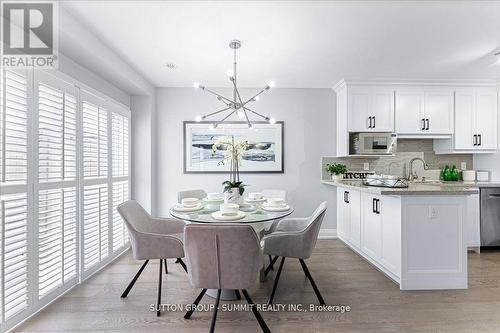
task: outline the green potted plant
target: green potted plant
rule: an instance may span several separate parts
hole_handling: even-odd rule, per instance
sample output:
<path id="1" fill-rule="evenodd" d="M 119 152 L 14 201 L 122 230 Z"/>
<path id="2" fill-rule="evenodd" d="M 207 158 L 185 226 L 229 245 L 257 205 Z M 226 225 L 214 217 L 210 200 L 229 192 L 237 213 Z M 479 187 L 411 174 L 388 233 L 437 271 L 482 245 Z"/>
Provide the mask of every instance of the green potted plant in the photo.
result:
<path id="1" fill-rule="evenodd" d="M 224 136 L 218 138 L 211 148 L 214 155 L 218 151 L 223 151 L 223 159 L 217 163 L 220 165 L 226 165 L 228 162 L 230 167 L 229 180 L 223 181 L 224 203 L 232 203 L 239 204 L 241 200 L 241 196 L 243 195 L 245 186 L 241 180 L 240 182 L 239 169 L 244 153 L 247 149 L 248 145 L 247 141 L 243 140 L 235 140 L 234 136 Z"/>
<path id="2" fill-rule="evenodd" d="M 339 163 L 334 163 L 332 164 L 327 164 L 326 167 L 326 171 L 330 173 L 333 181 L 340 181 L 343 179 L 343 175 L 347 172 L 347 168 L 346 165 Z"/>

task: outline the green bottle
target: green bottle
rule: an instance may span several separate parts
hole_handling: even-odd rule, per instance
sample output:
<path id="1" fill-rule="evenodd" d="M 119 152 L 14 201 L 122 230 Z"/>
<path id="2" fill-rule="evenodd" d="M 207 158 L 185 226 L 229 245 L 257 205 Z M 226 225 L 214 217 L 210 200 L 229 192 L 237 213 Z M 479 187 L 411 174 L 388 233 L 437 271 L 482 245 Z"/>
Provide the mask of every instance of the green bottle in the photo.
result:
<path id="1" fill-rule="evenodd" d="M 458 181 L 459 179 L 459 174 L 457 169 L 455 165 L 453 165 L 451 172 L 451 180 L 454 181 Z"/>
<path id="2" fill-rule="evenodd" d="M 451 171 L 448 165 L 446 165 L 443 172 L 443 180 L 446 181 L 450 181 L 451 179 Z"/>

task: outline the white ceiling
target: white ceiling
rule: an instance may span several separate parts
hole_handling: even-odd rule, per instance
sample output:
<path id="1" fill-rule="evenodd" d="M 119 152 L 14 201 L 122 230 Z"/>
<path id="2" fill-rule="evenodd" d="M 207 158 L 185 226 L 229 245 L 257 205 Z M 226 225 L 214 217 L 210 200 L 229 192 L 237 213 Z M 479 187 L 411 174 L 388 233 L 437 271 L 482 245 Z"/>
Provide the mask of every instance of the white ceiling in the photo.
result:
<path id="1" fill-rule="evenodd" d="M 232 63 L 232 52 L 228 46 L 229 39 L 242 39 L 243 45 L 238 54 L 239 70 L 239 85 L 249 87 L 263 86 L 270 80 L 275 80 L 278 87 L 312 88 L 331 87 L 341 78 L 493 79 L 500 77 L 500 65 L 495 65 L 494 52 L 500 49 L 500 2 L 462 1 L 268 1 L 200 1 L 179 2 L 175 1 L 68 1 L 63 4 L 67 10 L 154 85 L 160 87 L 191 87 L 194 80 L 210 86 L 230 86 L 225 73 Z M 169 61 L 178 66 L 172 70 L 164 66 Z M 84 64 L 90 59 L 76 59 Z"/>

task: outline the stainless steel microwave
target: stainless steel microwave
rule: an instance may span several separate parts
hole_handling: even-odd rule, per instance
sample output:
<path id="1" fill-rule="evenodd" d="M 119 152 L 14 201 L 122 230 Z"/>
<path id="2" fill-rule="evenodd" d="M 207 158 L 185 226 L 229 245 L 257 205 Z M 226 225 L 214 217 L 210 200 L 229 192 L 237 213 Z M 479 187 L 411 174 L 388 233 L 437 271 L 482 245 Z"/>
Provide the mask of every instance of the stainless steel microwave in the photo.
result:
<path id="1" fill-rule="evenodd" d="M 396 153 L 397 147 L 397 139 L 396 134 L 390 133 L 375 133 L 371 132 L 369 133 L 350 133 L 350 141 L 349 139 L 350 147 L 350 155 L 392 155 Z"/>

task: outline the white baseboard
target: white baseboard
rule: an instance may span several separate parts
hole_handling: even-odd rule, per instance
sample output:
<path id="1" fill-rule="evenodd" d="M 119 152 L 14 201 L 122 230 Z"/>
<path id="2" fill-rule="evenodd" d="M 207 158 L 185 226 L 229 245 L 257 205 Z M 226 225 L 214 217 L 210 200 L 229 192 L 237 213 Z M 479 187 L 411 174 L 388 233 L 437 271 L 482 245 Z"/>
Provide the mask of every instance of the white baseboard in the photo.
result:
<path id="1" fill-rule="evenodd" d="M 319 235 L 318 238 L 321 239 L 336 239 L 338 238 L 337 233 L 337 229 L 320 229 Z"/>

